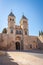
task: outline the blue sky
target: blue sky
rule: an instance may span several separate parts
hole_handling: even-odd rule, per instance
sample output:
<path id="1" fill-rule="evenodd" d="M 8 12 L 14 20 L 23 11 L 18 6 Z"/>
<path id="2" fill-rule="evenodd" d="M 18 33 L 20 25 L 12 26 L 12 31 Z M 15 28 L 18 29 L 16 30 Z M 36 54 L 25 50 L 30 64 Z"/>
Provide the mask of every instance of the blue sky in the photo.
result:
<path id="1" fill-rule="evenodd" d="M 16 17 L 16 24 L 20 25 L 19 24 L 20 20 L 24 12 L 24 15 L 28 18 L 28 22 L 29 26 L 28 27 L 29 31 L 29 35 L 32 35 L 37 36 L 39 32 L 39 29 L 41 31 L 42 30 L 43 32 L 43 0 L 0 0 L 0 32 L 2 32 L 3 28 L 7 27 L 6 28 L 8 27 L 8 16 L 11 11 L 12 8 L 12 11 Z"/>

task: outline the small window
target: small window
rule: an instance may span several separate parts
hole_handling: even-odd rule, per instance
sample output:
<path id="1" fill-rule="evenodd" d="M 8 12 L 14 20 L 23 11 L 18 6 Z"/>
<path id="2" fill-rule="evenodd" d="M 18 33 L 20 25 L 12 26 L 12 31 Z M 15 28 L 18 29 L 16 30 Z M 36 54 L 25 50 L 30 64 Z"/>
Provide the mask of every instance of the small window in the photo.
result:
<path id="1" fill-rule="evenodd" d="M 10 22 L 12 20 L 10 17 Z"/>
<path id="2" fill-rule="evenodd" d="M 20 34 L 22 34 L 20 30 L 19 33 Z"/>
<path id="3" fill-rule="evenodd" d="M 30 43 L 30 48 L 32 48 L 32 45 Z"/>
<path id="4" fill-rule="evenodd" d="M 16 34 L 18 34 L 18 30 L 16 30 Z"/>
<path id="5" fill-rule="evenodd" d="M 13 33 L 13 29 L 11 29 L 11 33 Z"/>
<path id="6" fill-rule="evenodd" d="M 25 31 L 25 35 L 27 35 L 27 31 Z"/>
<path id="7" fill-rule="evenodd" d="M 10 21 L 14 21 L 15 20 L 10 18 Z"/>
<path id="8" fill-rule="evenodd" d="M 14 21 L 14 19 L 11 20 Z"/>

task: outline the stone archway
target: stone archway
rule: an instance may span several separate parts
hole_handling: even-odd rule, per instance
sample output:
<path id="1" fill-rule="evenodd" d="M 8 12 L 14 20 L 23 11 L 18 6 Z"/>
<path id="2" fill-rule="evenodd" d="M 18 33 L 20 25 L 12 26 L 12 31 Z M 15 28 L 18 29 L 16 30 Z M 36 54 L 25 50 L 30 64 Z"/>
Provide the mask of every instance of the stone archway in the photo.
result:
<path id="1" fill-rule="evenodd" d="M 20 43 L 18 42 L 15 43 L 16 47 L 16 50 L 20 50 Z"/>

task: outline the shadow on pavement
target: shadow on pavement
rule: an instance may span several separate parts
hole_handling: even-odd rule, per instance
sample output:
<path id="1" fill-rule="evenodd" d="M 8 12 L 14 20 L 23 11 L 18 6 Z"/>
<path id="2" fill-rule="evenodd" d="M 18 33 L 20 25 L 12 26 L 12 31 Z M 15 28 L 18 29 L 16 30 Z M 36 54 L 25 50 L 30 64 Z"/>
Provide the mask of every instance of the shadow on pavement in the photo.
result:
<path id="1" fill-rule="evenodd" d="M 27 50 L 29 51 L 24 51 L 22 52 L 27 52 L 34 53 L 43 54 L 43 50 Z"/>
<path id="2" fill-rule="evenodd" d="M 1 56 L 0 57 L 0 65 L 20 65 L 17 63 L 12 61 L 14 60 L 6 53 L 5 55 Z"/>
<path id="3" fill-rule="evenodd" d="M 20 50 L 8 51 L 5 52 L 23 52 L 34 53 L 43 54 L 43 50 L 34 49 L 36 50 L 32 49 L 30 50 Z"/>

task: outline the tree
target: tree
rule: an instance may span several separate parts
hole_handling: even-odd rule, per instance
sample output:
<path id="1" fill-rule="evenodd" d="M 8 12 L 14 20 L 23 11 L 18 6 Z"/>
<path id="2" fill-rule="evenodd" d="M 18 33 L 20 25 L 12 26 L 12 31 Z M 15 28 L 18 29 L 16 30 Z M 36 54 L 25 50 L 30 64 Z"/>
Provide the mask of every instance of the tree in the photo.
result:
<path id="1" fill-rule="evenodd" d="M 39 30 L 39 37 L 41 33 L 40 32 Z"/>
<path id="2" fill-rule="evenodd" d="M 41 31 L 41 36 L 42 34 L 42 29 Z"/>
<path id="3" fill-rule="evenodd" d="M 41 29 L 41 33 L 39 30 L 39 36 L 42 35 L 43 35 L 43 31 Z"/>
<path id="4" fill-rule="evenodd" d="M 5 27 L 2 32 L 3 33 L 7 33 L 7 29 Z"/>

